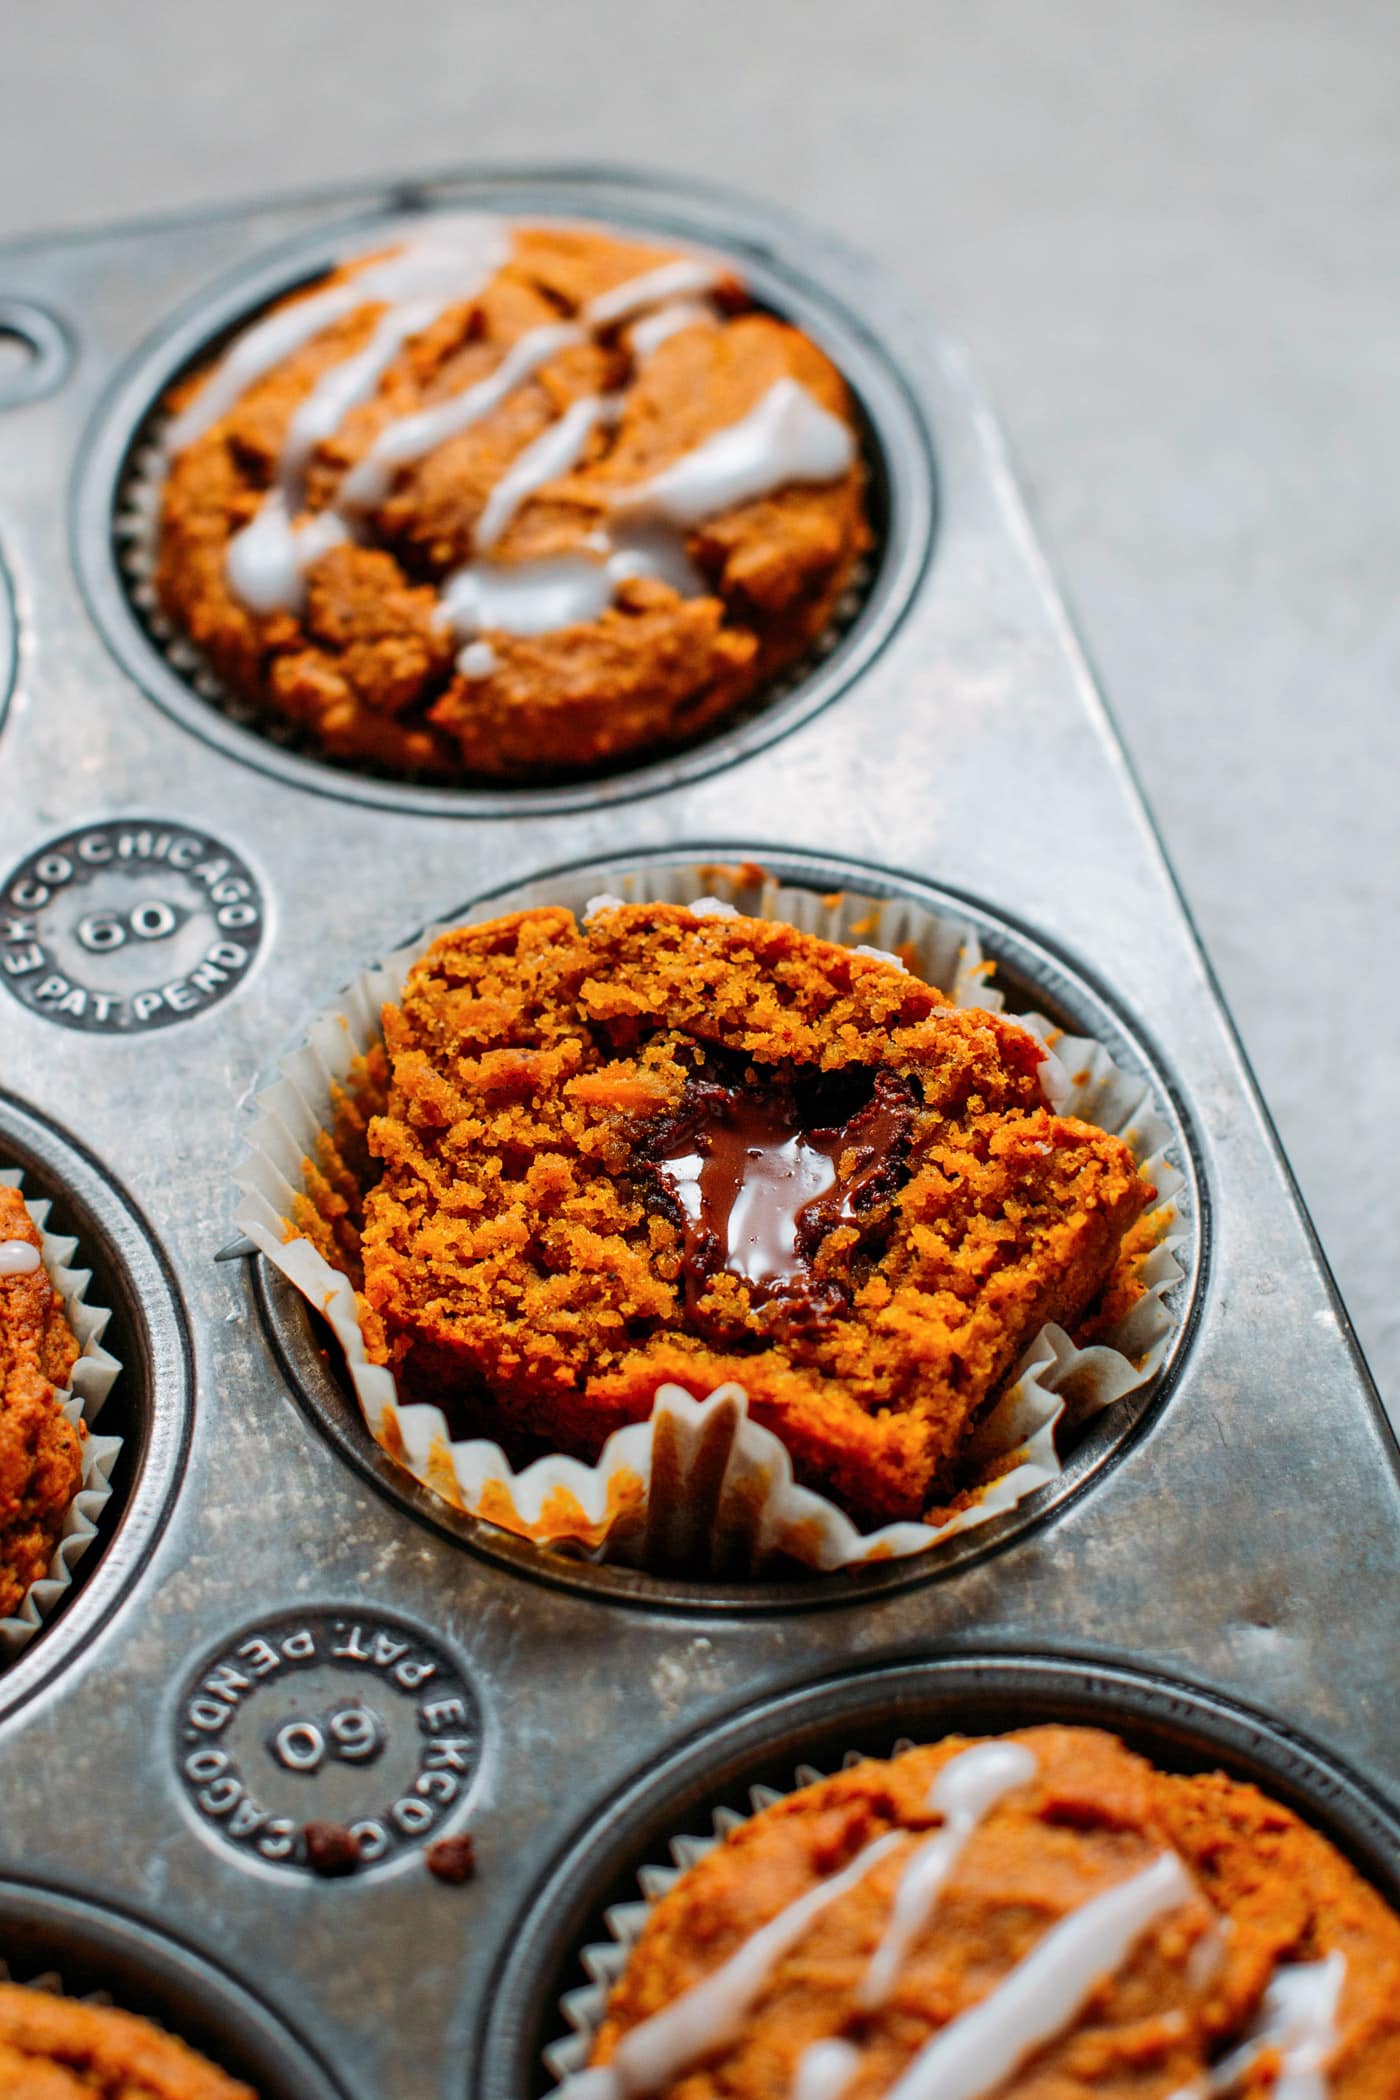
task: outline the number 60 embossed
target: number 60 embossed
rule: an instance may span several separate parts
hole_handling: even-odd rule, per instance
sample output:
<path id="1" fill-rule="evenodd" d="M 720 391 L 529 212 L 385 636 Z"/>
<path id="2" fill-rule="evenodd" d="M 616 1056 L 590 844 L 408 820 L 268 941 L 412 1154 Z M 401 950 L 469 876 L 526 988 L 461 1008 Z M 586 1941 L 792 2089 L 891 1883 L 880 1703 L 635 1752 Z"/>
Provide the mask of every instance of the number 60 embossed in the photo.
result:
<path id="1" fill-rule="evenodd" d="M 377 1714 L 367 1706 L 353 1703 L 338 1707 L 317 1720 L 298 1718 L 287 1721 L 272 1734 L 268 1742 L 272 1754 L 286 1770 L 308 1773 L 316 1772 L 328 1758 L 356 1765 L 371 1761 L 385 1745 L 385 1730 Z"/>

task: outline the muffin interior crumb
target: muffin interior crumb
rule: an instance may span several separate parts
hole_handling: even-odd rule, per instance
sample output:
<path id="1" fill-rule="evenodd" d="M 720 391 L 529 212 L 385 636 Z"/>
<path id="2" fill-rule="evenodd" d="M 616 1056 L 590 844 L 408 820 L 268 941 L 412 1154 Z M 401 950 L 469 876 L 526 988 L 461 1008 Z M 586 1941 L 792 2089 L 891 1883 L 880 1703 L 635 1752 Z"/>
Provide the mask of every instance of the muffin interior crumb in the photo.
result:
<path id="1" fill-rule="evenodd" d="M 905 969 L 773 922 L 653 905 L 602 908 L 581 925 L 564 909 L 528 911 L 443 936 L 410 974 L 400 1005 L 386 1009 L 384 1055 L 367 1103 L 346 1097 L 339 1116 L 362 1172 L 329 1139 L 296 1222 L 357 1282 L 369 1357 L 393 1367 L 402 1397 L 438 1404 L 454 1437 L 491 1435 L 520 1457 L 551 1449 L 595 1459 L 611 1430 L 649 1415 L 658 1385 L 671 1380 L 700 1397 L 732 1378 L 746 1389 L 751 1413 L 785 1442 L 798 1475 L 865 1521 L 936 1514 L 967 1493 L 965 1448 L 1027 1341 L 1049 1318 L 1072 1324 L 1100 1295 L 1153 1192 L 1119 1139 L 1047 1109 L 1040 1087 L 1041 1046 L 1013 1020 L 955 1007 Z"/>
<path id="2" fill-rule="evenodd" d="M 251 2087 L 219 2070 L 189 2046 L 142 2017 L 112 2007 L 61 1996 L 42 1988 L 0 1982 L 0 2090 L 11 2100 L 259 2100 Z"/>

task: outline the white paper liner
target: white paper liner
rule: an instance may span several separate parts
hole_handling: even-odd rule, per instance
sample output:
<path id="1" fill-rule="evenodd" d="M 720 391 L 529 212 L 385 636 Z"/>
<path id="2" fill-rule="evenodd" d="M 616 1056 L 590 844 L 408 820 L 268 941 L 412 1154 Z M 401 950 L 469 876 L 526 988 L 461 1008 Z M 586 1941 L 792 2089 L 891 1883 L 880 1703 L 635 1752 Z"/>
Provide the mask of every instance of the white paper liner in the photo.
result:
<path id="1" fill-rule="evenodd" d="M 121 1365 L 101 1344 L 111 1312 L 86 1302 L 92 1272 L 71 1266 L 79 1248 L 75 1238 L 50 1234 L 45 1227 L 51 1206 L 47 1200 L 24 1198 L 25 1207 L 40 1233 L 43 1265 L 64 1302 L 66 1318 L 81 1349 L 68 1388 L 56 1389 L 62 1413 L 70 1424 L 86 1423 L 80 1487 L 69 1508 L 46 1575 L 31 1584 L 14 1615 L 0 1619 L 0 1662 L 12 1658 L 30 1641 L 72 1583 L 75 1568 L 97 1532 L 100 1516 L 111 1495 L 110 1476 L 121 1447 L 120 1437 L 94 1434 L 93 1427 Z M 0 1183 L 23 1192 L 22 1175 L 18 1169 L 2 1169 Z"/>
<path id="2" fill-rule="evenodd" d="M 1151 1381 L 1164 1360 L 1177 1321 L 1167 1299 L 1184 1272 L 1176 1256 L 1189 1234 L 1175 1203 L 1185 1178 L 1166 1153 L 1174 1131 L 1141 1077 L 1122 1070 L 1095 1039 L 1065 1037 L 1040 1015 L 1016 1017 L 1053 1050 L 1041 1072 L 1053 1106 L 1122 1137 L 1155 1187 L 1168 1227 L 1140 1266 L 1144 1290 L 1117 1329 L 1083 1349 L 1055 1324 L 1041 1329 L 969 1447 L 991 1476 L 977 1498 L 942 1524 L 900 1521 L 863 1533 L 831 1500 L 795 1482 L 785 1446 L 749 1416 L 742 1387 L 727 1384 L 700 1401 L 674 1386 L 661 1386 L 650 1419 L 614 1432 L 594 1464 L 551 1453 L 517 1472 L 494 1441 L 452 1440 L 442 1411 L 428 1403 L 400 1404 L 392 1371 L 367 1361 L 352 1286 L 306 1239 L 286 1237 L 307 1161 L 332 1119 L 332 1090 L 345 1086 L 355 1059 L 382 1039 L 381 1008 L 399 999 L 409 969 L 441 933 L 519 909 L 560 903 L 581 914 L 598 896 L 688 904 L 713 894 L 716 908 L 787 921 L 820 938 L 913 956 L 918 973 L 964 1007 L 1003 1008 L 972 926 L 905 900 L 784 887 L 755 868 L 703 865 L 552 877 L 439 923 L 361 975 L 311 1027 L 306 1044 L 281 1062 L 281 1078 L 256 1096 L 247 1154 L 236 1173 L 238 1226 L 331 1324 L 371 1435 L 397 1462 L 459 1510 L 551 1547 L 610 1562 L 671 1568 L 690 1559 L 704 1573 L 752 1572 L 781 1556 L 822 1572 L 916 1554 L 991 1521 L 1061 1474 L 1057 1437 Z"/>
<path id="3" fill-rule="evenodd" d="M 61 1973 L 55 1970 L 46 1970 L 31 1977 L 15 1977 L 6 1959 L 0 1958 L 0 1983 L 14 1984 L 21 1988 L 39 1991 L 52 1996 L 73 1997 L 76 2003 L 109 2008 L 114 2002 L 110 1993 L 104 1990 L 78 1994 L 69 1991 Z"/>
<path id="4" fill-rule="evenodd" d="M 611 1906 L 603 1915 L 609 1938 L 584 1945 L 578 1960 L 589 1982 L 566 1992 L 558 2004 L 570 2033 L 544 2048 L 543 2059 L 546 2069 L 560 2084 L 546 2100 L 568 2100 L 564 2082 L 585 2068 L 612 1992 L 632 1954 L 655 1903 L 691 1868 L 748 1818 L 732 1808 L 715 1809 L 708 1833 L 679 1835 L 669 1840 L 669 1861 L 641 1865 L 636 1874 L 641 1898 Z M 763 1784 L 748 1789 L 751 1813 L 756 1815 L 792 1793 L 834 1775 L 805 1763 L 795 1769 L 792 1787 L 781 1790 Z M 852 1749 L 844 1754 L 841 1770 L 861 1764 L 871 1753 Z M 887 1755 L 893 1759 L 916 1746 L 910 1738 L 900 1738 Z"/>

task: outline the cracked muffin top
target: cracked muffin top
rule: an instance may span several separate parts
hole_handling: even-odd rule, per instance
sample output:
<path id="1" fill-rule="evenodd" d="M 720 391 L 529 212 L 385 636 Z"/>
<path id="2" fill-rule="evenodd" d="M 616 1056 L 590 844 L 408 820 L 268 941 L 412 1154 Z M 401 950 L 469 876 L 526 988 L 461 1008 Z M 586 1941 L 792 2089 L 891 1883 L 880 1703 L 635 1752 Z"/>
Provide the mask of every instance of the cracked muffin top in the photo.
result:
<path id="1" fill-rule="evenodd" d="M 66 1513 L 82 1481 L 82 1436 L 60 1411 L 56 1389 L 67 1385 L 81 1349 L 68 1324 L 61 1299 L 43 1266 L 40 1235 L 17 1190 L 0 1184 L 0 1617 L 12 1615 L 32 1583 L 46 1574 Z"/>
<path id="2" fill-rule="evenodd" d="M 321 1186 L 297 1222 L 362 1286 L 361 1315 L 370 1359 L 393 1366 L 402 1397 L 439 1404 L 452 1431 L 595 1459 L 612 1430 L 650 1415 L 658 1385 L 673 1381 L 700 1397 L 732 1378 L 747 1390 L 751 1414 L 784 1441 L 799 1477 L 863 1520 L 917 1517 L 958 1495 L 969 1440 L 1027 1343 L 1047 1320 L 1073 1321 L 1094 1302 L 1153 1192 L 1120 1139 L 1049 1109 L 1041 1084 L 1043 1046 L 1014 1020 L 956 1007 L 899 963 L 729 910 L 601 901 L 580 924 L 565 908 L 534 909 L 443 935 L 411 970 L 399 1006 L 386 1008 L 382 1100 L 352 1167 Z"/>
<path id="3" fill-rule="evenodd" d="M 141 2017 L 110 2007 L 64 1998 L 42 1989 L 0 1983 L 0 2092 L 9 2100 L 258 2100 L 250 2087 L 224 2074 L 188 2046 Z"/>
<path id="4" fill-rule="evenodd" d="M 851 400 L 839 372 L 807 336 L 751 303 L 729 262 L 587 225 L 534 226 L 442 215 L 398 249 L 349 262 L 274 308 L 172 395 L 155 589 L 164 613 L 236 691 L 299 725 L 327 755 L 437 776 L 516 778 L 574 771 L 694 737 L 804 657 L 830 623 L 871 539 Z"/>
<path id="5" fill-rule="evenodd" d="M 1400 2089 L 1400 1920 L 1324 1838 L 1254 1787 L 1219 1774 L 1165 1774 L 1100 1730 L 1049 1726 L 977 1741 L 957 1737 L 883 1761 L 866 1761 L 767 1806 L 688 1868 L 655 1905 L 611 1995 L 589 2068 L 565 2083 L 573 2100 L 1009 2100 L 1391 2100 Z"/>

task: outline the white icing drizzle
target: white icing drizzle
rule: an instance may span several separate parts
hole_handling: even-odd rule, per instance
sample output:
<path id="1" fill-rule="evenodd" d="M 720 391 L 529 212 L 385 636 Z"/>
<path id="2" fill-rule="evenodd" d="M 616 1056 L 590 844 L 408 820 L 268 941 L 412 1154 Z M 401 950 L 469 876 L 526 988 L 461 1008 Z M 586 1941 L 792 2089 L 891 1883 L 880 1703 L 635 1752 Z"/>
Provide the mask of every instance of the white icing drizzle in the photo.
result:
<path id="1" fill-rule="evenodd" d="M 404 344 L 427 328 L 451 305 L 465 302 L 508 256 L 509 246 L 495 222 L 486 219 L 456 218 L 360 272 L 342 289 L 351 295 L 349 311 L 376 298 L 391 301 L 366 346 L 324 372 L 292 417 L 276 469 L 275 482 L 250 524 L 229 540 L 225 570 L 234 592 L 254 611 L 300 610 L 305 572 L 327 549 L 349 538 L 349 529 L 335 508 L 302 520 L 306 470 L 317 447 L 332 436 L 353 408 L 369 398 Z"/>
<path id="2" fill-rule="evenodd" d="M 707 585 L 690 560 L 681 537 L 666 527 L 636 525 L 615 540 L 604 535 L 603 544 L 616 547 L 612 557 L 613 575 L 618 582 L 634 577 L 651 577 L 668 584 L 682 596 L 703 595 Z"/>
<path id="3" fill-rule="evenodd" d="M 602 397 L 588 396 L 576 401 L 514 459 L 488 496 L 473 533 L 477 553 L 487 552 L 503 535 L 520 507 L 538 488 L 575 468 L 605 407 Z"/>
<path id="4" fill-rule="evenodd" d="M 671 301 L 635 322 L 628 331 L 628 345 L 635 357 L 643 361 L 652 355 L 664 341 L 687 327 L 696 326 L 714 327 L 718 318 L 716 311 L 708 302 L 691 299 Z"/>
<path id="5" fill-rule="evenodd" d="M 317 382 L 291 418 L 279 463 L 279 482 L 290 498 L 300 493 L 308 463 L 317 447 L 334 435 L 352 409 L 371 397 L 381 378 L 407 342 L 430 326 L 444 309 L 445 301 L 417 299 L 390 308 L 381 318 L 371 338 L 361 350 L 331 367 Z"/>
<path id="6" fill-rule="evenodd" d="M 1277 2047 L 1281 2052 L 1281 2064 L 1273 2100 L 1325 2100 L 1329 2090 L 1327 2067 L 1340 2042 L 1337 2019 L 1346 1966 L 1344 1956 L 1338 1951 L 1322 1962 L 1280 1970 L 1265 1993 L 1263 2030 L 1258 2038 L 1258 2048 Z"/>
<path id="7" fill-rule="evenodd" d="M 208 376 L 196 396 L 168 428 L 165 443 L 171 455 L 185 448 L 229 411 L 248 388 L 310 340 L 366 304 L 379 301 L 394 303 L 432 299 L 442 304 L 468 299 L 509 255 L 510 243 L 500 222 L 481 215 L 444 215 L 394 252 L 366 265 L 344 282 L 327 287 L 254 324 L 237 339 Z"/>
<path id="8" fill-rule="evenodd" d="M 1326 2068 L 1339 2043 L 1337 2016 L 1346 1970 L 1345 1957 L 1338 1951 L 1319 1963 L 1283 1966 L 1276 1971 L 1266 1990 L 1255 2024 L 1240 2046 L 1207 2071 L 1204 2077 L 1179 2090 L 1171 2100 L 1207 2100 L 1233 2092 L 1265 2051 L 1278 2051 L 1281 2061 L 1271 2100 L 1328 2100 L 1330 2085 Z"/>
<path id="9" fill-rule="evenodd" d="M 687 907 L 693 916 L 701 918 L 737 918 L 739 914 L 736 906 L 730 902 L 711 895 L 707 895 L 693 901 Z"/>
<path id="10" fill-rule="evenodd" d="M 389 302 L 367 345 L 325 372 L 292 418 L 272 487 L 253 518 L 229 543 L 225 571 L 236 596 L 260 615 L 301 609 L 306 572 L 329 548 L 356 536 L 352 517 L 385 501 L 397 472 L 483 420 L 553 358 L 597 332 L 638 317 L 631 334 L 641 355 L 675 329 L 715 315 L 696 300 L 730 274 L 721 263 L 700 256 L 680 258 L 640 274 L 589 302 L 576 322 L 537 326 L 513 344 L 488 376 L 439 403 L 390 420 L 340 485 L 333 508 L 302 517 L 308 462 L 356 405 L 370 398 L 402 348 L 447 306 L 468 299 L 510 252 L 499 225 L 472 218 L 449 222 L 351 278 L 250 329 L 232 348 L 169 435 L 176 450 L 217 420 L 253 381 L 310 338 L 371 299 Z M 597 619 L 627 579 L 651 577 L 690 597 L 707 588 L 685 552 L 683 531 L 708 515 L 795 482 L 839 477 L 854 457 L 853 434 L 794 380 L 779 380 L 750 413 L 636 487 L 614 492 L 612 504 L 623 530 L 591 534 L 584 548 L 521 565 L 484 561 L 532 493 L 577 465 L 597 424 L 619 411 L 609 396 L 578 400 L 516 457 L 487 498 L 474 535 L 475 558 L 445 580 L 440 610 L 458 638 L 468 643 L 485 629 L 530 636 Z"/>
<path id="11" fill-rule="evenodd" d="M 534 636 L 597 618 L 610 604 L 618 579 L 609 562 L 575 552 L 518 564 L 469 563 L 452 574 L 442 586 L 441 606 L 455 632 L 464 638 L 492 629 L 519 636 Z"/>
<path id="12" fill-rule="evenodd" d="M 625 908 L 625 900 L 611 893 L 599 893 L 586 901 L 582 915 L 585 920 L 600 912 Z"/>
<path id="13" fill-rule="evenodd" d="M 345 523 L 333 509 L 297 521 L 293 518 L 281 488 L 270 490 L 252 521 L 230 540 L 226 554 L 226 573 L 231 587 L 241 600 L 256 613 L 268 614 L 281 610 L 296 610 L 301 604 L 306 572 L 324 553 L 350 537 Z"/>
<path id="14" fill-rule="evenodd" d="M 857 2004 L 869 2011 L 886 2002 L 910 1949 L 932 1913 L 942 1889 L 968 1841 L 983 1819 L 1007 1794 L 1031 1782 L 1038 1771 L 1035 1757 L 1025 1746 L 1011 1742 L 990 1741 L 976 1745 L 954 1757 L 938 1774 L 929 1792 L 929 1807 L 945 1817 L 942 1829 L 913 1852 L 897 1884 L 890 1919 L 857 1991 Z"/>
<path id="15" fill-rule="evenodd" d="M 369 510 L 384 502 L 396 472 L 476 424 L 504 403 L 511 393 L 554 357 L 586 339 L 584 329 L 574 324 L 559 323 L 530 330 L 509 348 L 495 369 L 482 380 L 432 407 L 390 421 L 342 483 L 337 497 L 340 505 Z"/>
<path id="16" fill-rule="evenodd" d="M 666 263 L 630 279 L 593 299 L 584 310 L 588 326 L 599 332 L 663 303 L 709 292 L 734 274 L 717 260 L 695 255 Z"/>
<path id="17" fill-rule="evenodd" d="M 329 287 L 263 319 L 240 337 L 210 374 L 192 401 L 172 422 L 165 435 L 166 448 L 172 455 L 180 452 L 229 412 L 249 387 L 310 340 L 363 305 L 367 295 L 355 280 Z"/>
<path id="18" fill-rule="evenodd" d="M 442 611 L 457 634 L 466 637 L 489 629 L 519 636 L 536 635 L 596 619 L 612 602 L 620 584 L 635 577 L 653 577 L 670 584 L 682 595 L 698 595 L 705 586 L 681 549 L 667 536 L 638 531 L 625 537 L 610 553 L 610 539 L 566 554 L 515 564 L 469 562 L 446 579 L 441 590 Z"/>
<path id="19" fill-rule="evenodd" d="M 839 2037 L 816 2042 L 807 2048 L 799 2059 L 790 2100 L 838 2100 L 849 2084 L 860 2062 L 860 2051 L 851 2043 Z"/>
<path id="20" fill-rule="evenodd" d="M 500 661 L 495 651 L 488 642 L 478 640 L 468 644 L 458 653 L 457 666 L 465 677 L 478 680 L 490 677 L 500 666 Z"/>
<path id="21" fill-rule="evenodd" d="M 597 618 L 611 602 L 618 583 L 636 576 L 657 577 L 685 596 L 702 593 L 704 584 L 687 557 L 679 531 L 716 510 L 772 492 L 795 480 L 827 480 L 844 471 L 855 451 L 853 434 L 794 380 L 777 381 L 754 410 L 645 483 L 613 494 L 615 511 L 645 521 L 603 543 L 614 550 L 599 561 L 578 552 L 511 567 L 472 562 L 455 572 L 443 586 L 443 609 L 457 634 L 467 636 L 492 628 L 518 634 L 536 634 Z M 557 424 L 526 452 L 533 452 L 557 431 Z"/>
<path id="22" fill-rule="evenodd" d="M 1227 1914 L 1216 1917 L 1192 1948 L 1186 1966 L 1186 1981 L 1192 1993 L 1201 1994 L 1206 1991 L 1223 1961 L 1228 1940 L 1234 1929 L 1233 1921 Z"/>
<path id="23" fill-rule="evenodd" d="M 777 1962 L 800 1940 L 816 1917 L 862 1879 L 880 1859 L 901 1842 L 902 1832 L 890 1832 L 861 1849 L 842 1871 L 808 1890 L 754 1933 L 732 1956 L 674 2001 L 624 2034 L 609 2065 L 592 2067 L 568 2079 L 561 2090 L 567 2100 L 628 2100 L 662 2090 L 695 2061 L 718 2050 L 735 2035 L 748 2009 L 766 1985 Z"/>
<path id="24" fill-rule="evenodd" d="M 676 527 L 691 527 L 718 512 L 765 496 L 790 483 L 822 483 L 837 479 L 850 467 L 855 455 L 855 437 L 845 422 L 822 407 L 805 387 L 789 376 L 776 381 L 747 416 L 724 428 L 648 480 L 616 492 L 612 500 L 618 512 L 659 518 Z"/>
<path id="25" fill-rule="evenodd" d="M 1054 1927 L 988 1996 L 938 2031 L 918 2053 L 890 2089 L 886 2100 L 979 2100 L 1009 2077 L 1028 2054 L 1060 2034 L 1073 2020 L 1097 1983 L 1122 1965 L 1138 1938 L 1159 1918 L 1189 1901 L 1194 1891 L 1190 1877 L 1175 1853 L 1163 1852 L 1151 1865 L 1080 1907 Z"/>
<path id="26" fill-rule="evenodd" d="M 868 958 L 889 964 L 902 971 L 907 971 L 907 966 L 903 958 L 895 953 L 864 944 L 856 945 L 852 952 Z"/>
<path id="27" fill-rule="evenodd" d="M 698 257 L 681 259 L 641 274 L 586 304 L 578 322 L 546 325 L 530 331 L 511 346 L 496 369 L 482 381 L 443 402 L 389 423 L 342 485 L 339 501 L 352 507 L 371 508 L 385 499 L 395 472 L 481 420 L 553 357 L 596 333 L 679 293 L 708 290 L 727 274 L 719 264 Z"/>
<path id="28" fill-rule="evenodd" d="M 33 1273 L 40 1267 L 41 1259 L 39 1250 L 26 1240 L 16 1238 L 0 1241 L 0 1276 L 20 1275 Z"/>

